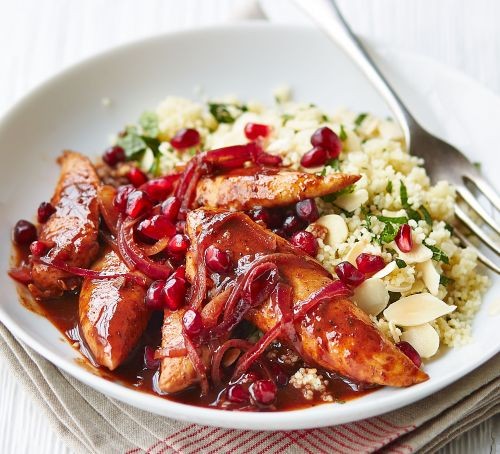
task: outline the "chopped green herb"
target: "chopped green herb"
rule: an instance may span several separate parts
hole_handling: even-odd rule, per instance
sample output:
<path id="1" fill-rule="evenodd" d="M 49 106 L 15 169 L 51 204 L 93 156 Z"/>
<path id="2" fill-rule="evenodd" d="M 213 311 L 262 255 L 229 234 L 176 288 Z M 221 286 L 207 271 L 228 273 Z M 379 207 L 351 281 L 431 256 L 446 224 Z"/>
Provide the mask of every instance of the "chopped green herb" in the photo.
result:
<path id="1" fill-rule="evenodd" d="M 326 202 L 331 203 L 335 201 L 339 196 L 347 194 L 353 193 L 355 188 L 354 185 L 350 185 L 338 191 L 321 197 L 322 200 Z"/>
<path id="2" fill-rule="evenodd" d="M 474 167 L 479 171 L 481 171 L 481 166 L 482 166 L 481 162 L 473 162 Z"/>
<path id="3" fill-rule="evenodd" d="M 386 187 L 386 191 L 389 193 L 392 193 L 393 185 L 392 181 L 390 179 L 387 183 Z"/>
<path id="4" fill-rule="evenodd" d="M 424 239 L 423 244 L 433 252 L 433 256 L 432 259 L 439 262 L 439 261 L 444 263 L 447 264 L 449 263 L 449 259 L 445 252 L 435 246 L 427 244 Z"/>
<path id="5" fill-rule="evenodd" d="M 285 125 L 286 122 L 294 118 L 294 116 L 286 113 L 281 115 L 282 123 L 282 125 Z"/>
<path id="6" fill-rule="evenodd" d="M 380 235 L 380 240 L 385 243 L 389 243 L 393 241 L 396 235 L 398 230 L 396 229 L 392 223 L 386 223 L 383 230 Z"/>
<path id="7" fill-rule="evenodd" d="M 329 117 L 327 115 L 323 114 L 322 113 L 321 120 L 323 122 L 327 122 L 329 121 Z"/>
<path id="8" fill-rule="evenodd" d="M 396 255 L 396 251 L 394 249 L 387 247 L 386 248 L 386 252 L 387 252 L 394 255 L 395 253 Z"/>
<path id="9" fill-rule="evenodd" d="M 379 221 L 386 223 L 391 223 L 399 225 L 404 224 L 408 222 L 408 218 L 403 216 L 401 217 L 390 217 L 384 216 L 378 215 L 380 216 L 376 216 Z"/>
<path id="10" fill-rule="evenodd" d="M 407 189 L 403 181 L 401 179 L 400 182 L 400 195 L 401 203 L 403 207 L 406 211 L 409 218 L 414 220 L 418 222 L 421 218 L 420 214 L 415 210 L 412 208 L 408 201 L 408 198 Z"/>
<path id="11" fill-rule="evenodd" d="M 360 113 L 356 118 L 354 122 L 356 126 L 360 126 L 364 120 L 368 115 L 367 113 Z"/>
<path id="12" fill-rule="evenodd" d="M 441 275 L 440 278 L 440 284 L 446 287 L 447 286 L 450 284 L 454 282 L 454 279 L 447 277 L 443 275 Z"/>
<path id="13" fill-rule="evenodd" d="M 137 127 L 133 126 L 126 127 L 126 129 L 124 134 L 117 138 L 117 145 L 121 146 L 125 151 L 126 156 L 128 160 L 140 161 L 147 149 L 151 149 L 156 160 L 158 161 L 161 155 L 159 148 L 161 142 L 156 138 L 138 134 Z"/>
<path id="14" fill-rule="evenodd" d="M 397 265 L 399 269 L 402 269 L 406 267 L 407 265 L 405 261 L 400 259 L 397 259 L 395 260 Z"/>
<path id="15" fill-rule="evenodd" d="M 234 123 L 235 119 L 229 110 L 229 106 L 233 107 L 242 111 L 243 113 L 249 109 L 244 105 L 238 105 L 219 103 L 208 103 L 209 111 L 215 118 L 219 123 L 230 123 L 228 124 Z"/>
<path id="16" fill-rule="evenodd" d="M 343 141 L 347 140 L 348 137 L 343 124 L 341 124 L 340 127 L 339 139 L 340 137 L 341 141 Z"/>
<path id="17" fill-rule="evenodd" d="M 449 231 L 452 235 L 454 230 L 453 225 L 452 227 L 449 223 L 445 223 L 445 229 Z"/>
<path id="18" fill-rule="evenodd" d="M 419 210 L 422 214 L 424 219 L 428 225 L 432 226 L 433 220 L 432 222 L 432 218 L 429 212 L 423 204 L 419 209 Z"/>
<path id="19" fill-rule="evenodd" d="M 403 181 L 401 179 L 400 182 L 400 197 L 402 206 L 405 208 L 408 206 L 408 198 L 407 189 Z"/>
<path id="20" fill-rule="evenodd" d="M 159 132 L 158 117 L 156 113 L 148 111 L 145 111 L 139 119 L 139 123 L 143 131 L 143 135 L 154 138 L 158 136 Z"/>

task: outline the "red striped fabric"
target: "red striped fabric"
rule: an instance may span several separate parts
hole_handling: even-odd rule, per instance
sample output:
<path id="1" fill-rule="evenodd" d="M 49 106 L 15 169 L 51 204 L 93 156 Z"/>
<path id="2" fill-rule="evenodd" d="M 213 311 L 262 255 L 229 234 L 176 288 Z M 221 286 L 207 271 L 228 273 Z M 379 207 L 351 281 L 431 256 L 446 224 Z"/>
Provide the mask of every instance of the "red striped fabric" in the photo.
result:
<path id="1" fill-rule="evenodd" d="M 397 442 L 398 438 L 414 429 L 412 425 L 401 426 L 386 418 L 379 417 L 334 427 L 307 430 L 289 431 L 259 432 L 223 429 L 190 424 L 152 445 L 145 451 L 138 449 L 131 450 L 126 454 L 137 454 L 141 453 L 154 454 L 230 454 L 283 454 L 287 453 L 300 454 L 328 454 L 332 453 L 347 454 L 369 454 L 386 447 L 385 452 L 396 454 L 408 454 L 413 451 L 410 446 Z"/>

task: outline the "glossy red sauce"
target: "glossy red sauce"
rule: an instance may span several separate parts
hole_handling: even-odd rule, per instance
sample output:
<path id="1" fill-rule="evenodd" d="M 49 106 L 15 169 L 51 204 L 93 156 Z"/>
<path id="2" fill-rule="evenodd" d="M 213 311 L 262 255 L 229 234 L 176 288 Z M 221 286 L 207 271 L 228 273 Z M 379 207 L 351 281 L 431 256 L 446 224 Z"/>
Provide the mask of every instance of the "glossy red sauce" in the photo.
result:
<path id="1" fill-rule="evenodd" d="M 19 291 L 21 302 L 29 309 L 36 312 L 45 317 L 62 333 L 69 343 L 83 355 L 82 359 L 77 361 L 92 372 L 108 380 L 118 382 L 125 386 L 177 402 L 206 407 L 217 406 L 219 394 L 223 393 L 227 383 L 217 387 L 213 387 L 207 395 L 201 397 L 199 387 L 193 387 L 182 392 L 170 395 L 161 394 L 156 385 L 158 377 L 158 370 L 151 370 L 144 366 L 144 347 L 149 346 L 156 348 L 160 345 L 160 333 L 162 322 L 162 313 L 154 313 L 144 334 L 138 344 L 124 364 L 119 367 L 114 371 L 110 371 L 96 364 L 84 341 L 80 332 L 78 317 L 78 294 L 66 294 L 64 297 L 33 302 L 24 286 L 19 285 Z M 320 394 L 315 392 L 312 400 L 305 399 L 301 389 L 297 389 L 289 383 L 279 388 L 275 405 L 260 410 L 266 411 L 275 410 L 290 410 L 314 406 L 325 403 Z M 339 404 L 366 394 L 376 388 L 365 389 L 361 386 L 347 381 L 324 370 L 318 369 L 318 373 L 329 381 L 323 394 L 331 395 L 335 403 Z M 272 369 L 274 363 L 279 366 L 285 373 L 289 377 L 301 367 L 308 367 L 300 360 L 292 365 L 286 365 L 278 357 L 290 351 L 283 346 L 277 345 L 271 354 L 274 358 L 268 358 L 268 362 Z M 28 249 L 18 248 L 16 254 L 18 264 L 27 259 Z M 227 409 L 239 409 L 236 405 L 229 405 Z M 245 410 L 257 410 L 246 406 Z"/>

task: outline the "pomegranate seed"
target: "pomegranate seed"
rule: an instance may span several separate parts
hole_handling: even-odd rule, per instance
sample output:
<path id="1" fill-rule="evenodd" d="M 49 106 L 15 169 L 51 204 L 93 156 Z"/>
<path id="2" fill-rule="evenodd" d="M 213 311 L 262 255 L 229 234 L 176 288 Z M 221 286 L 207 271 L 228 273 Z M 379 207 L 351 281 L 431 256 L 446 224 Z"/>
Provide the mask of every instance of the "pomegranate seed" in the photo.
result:
<path id="1" fill-rule="evenodd" d="M 396 233 L 395 241 L 398 247 L 402 252 L 407 253 L 411 251 L 413 247 L 412 232 L 411 227 L 407 224 L 403 224 L 399 229 L 397 235 Z"/>
<path id="2" fill-rule="evenodd" d="M 248 214 L 253 221 L 257 222 L 261 222 L 266 226 L 268 226 L 270 222 L 270 216 L 268 211 L 264 208 L 257 208 L 248 212 Z"/>
<path id="3" fill-rule="evenodd" d="M 186 282 L 183 278 L 176 276 L 171 276 L 166 282 L 164 288 L 164 299 L 166 307 L 171 310 L 176 310 L 180 308 L 183 304 L 185 299 L 186 293 Z"/>
<path id="4" fill-rule="evenodd" d="M 292 235 L 290 242 L 295 246 L 299 248 L 309 255 L 313 257 L 317 256 L 318 248 L 318 244 L 316 239 L 312 233 L 305 231 L 299 231 Z"/>
<path id="5" fill-rule="evenodd" d="M 401 341 L 401 342 L 396 343 L 397 348 L 403 353 L 414 363 L 416 367 L 420 367 L 422 363 L 422 360 L 419 354 L 414 348 L 412 345 L 405 341 Z"/>
<path id="6" fill-rule="evenodd" d="M 37 230 L 35 226 L 31 222 L 24 220 L 19 220 L 15 225 L 13 231 L 13 238 L 15 242 L 19 245 L 27 245 L 33 242 L 37 237 Z"/>
<path id="7" fill-rule="evenodd" d="M 148 177 L 147 176 L 143 171 L 136 167 L 132 167 L 128 173 L 127 176 L 128 179 L 133 186 L 137 188 L 142 185 L 146 183 L 148 181 Z"/>
<path id="8" fill-rule="evenodd" d="M 115 167 L 118 163 L 126 161 L 126 156 L 125 151 L 122 147 L 118 146 L 113 146 L 106 149 L 103 154 L 102 159 L 107 165 L 111 167 Z"/>
<path id="9" fill-rule="evenodd" d="M 163 200 L 172 192 L 173 186 L 174 178 L 166 176 L 168 177 L 159 178 L 151 180 L 145 183 L 141 189 L 154 201 L 158 202 Z"/>
<path id="10" fill-rule="evenodd" d="M 315 147 L 321 147 L 327 150 L 330 158 L 337 158 L 342 150 L 342 142 L 334 131 L 327 127 L 321 127 L 314 132 L 311 137 L 311 144 Z"/>
<path id="11" fill-rule="evenodd" d="M 252 400 L 259 404 L 265 405 L 269 405 L 276 399 L 277 389 L 276 385 L 273 381 L 269 380 L 258 380 L 250 385 L 249 390 Z"/>
<path id="12" fill-rule="evenodd" d="M 176 220 L 181 206 L 181 202 L 177 197 L 171 196 L 164 201 L 161 206 L 161 212 L 171 220 L 172 222 Z"/>
<path id="13" fill-rule="evenodd" d="M 149 287 L 146 293 L 145 300 L 145 304 L 149 309 L 154 310 L 163 310 L 164 306 L 164 292 L 163 292 L 165 285 L 165 281 L 161 280 L 157 280 L 152 283 Z"/>
<path id="14" fill-rule="evenodd" d="M 255 140 L 260 137 L 267 137 L 270 131 L 270 127 L 264 124 L 252 123 L 247 123 L 244 128 L 244 132 L 246 137 L 250 140 Z"/>
<path id="15" fill-rule="evenodd" d="M 355 267 L 351 263 L 347 261 L 343 261 L 336 266 L 335 270 L 338 277 L 345 285 L 352 287 L 356 287 L 360 285 L 365 279 L 365 275 Z"/>
<path id="16" fill-rule="evenodd" d="M 195 129 L 188 128 L 190 129 L 182 129 L 176 133 L 170 142 L 173 148 L 181 150 L 182 149 L 190 148 L 196 146 L 200 143 L 200 136 L 199 132 Z"/>
<path id="17" fill-rule="evenodd" d="M 379 271 L 385 267 L 384 259 L 380 256 L 367 253 L 361 253 L 356 259 L 357 268 L 363 273 L 368 274 L 373 274 Z"/>
<path id="18" fill-rule="evenodd" d="M 114 199 L 113 204 L 121 213 L 124 213 L 126 208 L 128 196 L 135 190 L 133 186 L 129 184 L 130 185 L 123 185 L 119 187 L 116 194 Z"/>
<path id="19" fill-rule="evenodd" d="M 183 234 L 177 233 L 170 240 L 168 244 L 167 248 L 170 253 L 174 255 L 185 255 L 189 247 L 190 242 L 187 236 Z"/>
<path id="20" fill-rule="evenodd" d="M 138 226 L 137 229 L 141 234 L 153 239 L 159 240 L 166 237 L 170 237 L 174 235 L 176 231 L 176 229 L 167 216 L 163 215 L 154 215 L 152 218 L 143 220 Z"/>
<path id="21" fill-rule="evenodd" d="M 304 199 L 306 200 L 299 201 L 296 205 L 296 212 L 299 217 L 309 223 L 311 223 L 315 221 L 319 218 L 319 214 L 318 209 L 314 200 L 315 199 Z"/>
<path id="22" fill-rule="evenodd" d="M 44 255 L 49 249 L 48 245 L 42 241 L 38 241 L 36 240 L 30 244 L 30 250 L 33 255 L 33 256 L 40 257 Z"/>
<path id="23" fill-rule="evenodd" d="M 188 309 L 183 316 L 183 325 L 185 330 L 188 335 L 195 335 L 200 333 L 204 327 L 203 322 L 201 315 L 196 310 Z"/>
<path id="24" fill-rule="evenodd" d="M 220 249 L 213 245 L 210 245 L 205 251 L 205 261 L 207 266 L 213 271 L 219 273 L 225 273 L 230 269 L 231 265 L 231 261 L 229 256 L 227 252 Z"/>
<path id="25" fill-rule="evenodd" d="M 301 166 L 305 168 L 312 168 L 321 166 L 325 165 L 329 157 L 328 150 L 322 147 L 315 147 L 305 153 L 301 159 Z"/>
<path id="26" fill-rule="evenodd" d="M 160 360 L 154 358 L 155 354 L 155 350 L 154 348 L 150 346 L 146 346 L 144 350 L 144 364 L 147 369 L 154 370 L 158 369 L 160 365 Z"/>
<path id="27" fill-rule="evenodd" d="M 39 206 L 37 212 L 37 219 L 39 223 L 45 223 L 56 210 L 54 206 L 51 203 L 47 202 L 42 202 Z"/>
<path id="28" fill-rule="evenodd" d="M 244 403 L 249 402 L 250 398 L 250 394 L 241 384 L 235 384 L 228 387 L 227 392 L 227 397 L 230 402 L 237 403 Z"/>
<path id="29" fill-rule="evenodd" d="M 126 206 L 125 213 L 132 218 L 135 219 L 149 211 L 152 207 L 152 203 L 148 196 L 143 191 L 135 190 L 128 195 Z"/>
<path id="30" fill-rule="evenodd" d="M 185 281 L 186 275 L 186 270 L 185 266 L 179 266 L 176 270 L 172 275 L 171 277 L 175 277 L 177 278 L 184 279 Z"/>
<path id="31" fill-rule="evenodd" d="M 282 226 L 283 231 L 288 235 L 291 235 L 296 232 L 304 228 L 305 227 L 304 222 L 303 220 L 299 218 L 296 214 L 289 214 L 284 220 Z"/>

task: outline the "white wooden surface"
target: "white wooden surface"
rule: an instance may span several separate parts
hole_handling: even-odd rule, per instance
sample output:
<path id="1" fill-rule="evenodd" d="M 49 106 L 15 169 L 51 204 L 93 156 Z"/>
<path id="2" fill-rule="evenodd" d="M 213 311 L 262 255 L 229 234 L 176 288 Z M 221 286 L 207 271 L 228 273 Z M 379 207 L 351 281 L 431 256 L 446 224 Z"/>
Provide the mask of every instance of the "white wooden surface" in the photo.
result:
<path id="1" fill-rule="evenodd" d="M 199 25 L 214 24 L 227 19 L 234 9 L 245 4 L 245 0 L 109 0 L 0 0 L 0 114 L 31 88 L 70 64 L 104 49 L 156 33 Z M 426 55 L 459 69 L 500 95 L 500 1 L 493 0 L 338 0 L 356 32 L 393 47 Z M 0 453 L 7 454 L 16 453 L 61 454 L 70 452 L 55 435 L 19 384 L 15 383 L 0 357 Z M 496 417 L 442 450 L 447 453 L 481 453 L 500 452 L 500 418 Z"/>

